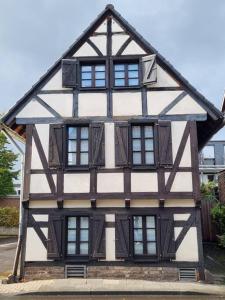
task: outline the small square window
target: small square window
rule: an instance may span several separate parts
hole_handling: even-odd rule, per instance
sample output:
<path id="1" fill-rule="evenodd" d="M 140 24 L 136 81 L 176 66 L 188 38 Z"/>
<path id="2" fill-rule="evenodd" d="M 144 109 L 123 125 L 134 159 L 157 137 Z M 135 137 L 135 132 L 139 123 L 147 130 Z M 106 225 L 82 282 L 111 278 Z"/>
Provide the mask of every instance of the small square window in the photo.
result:
<path id="1" fill-rule="evenodd" d="M 105 65 L 103 64 L 92 64 L 88 65 L 81 65 L 81 87 L 84 88 L 106 87 L 106 82 Z"/>
<path id="2" fill-rule="evenodd" d="M 114 66 L 114 86 L 117 87 L 134 87 L 139 85 L 139 64 L 137 63 L 115 63 Z"/>

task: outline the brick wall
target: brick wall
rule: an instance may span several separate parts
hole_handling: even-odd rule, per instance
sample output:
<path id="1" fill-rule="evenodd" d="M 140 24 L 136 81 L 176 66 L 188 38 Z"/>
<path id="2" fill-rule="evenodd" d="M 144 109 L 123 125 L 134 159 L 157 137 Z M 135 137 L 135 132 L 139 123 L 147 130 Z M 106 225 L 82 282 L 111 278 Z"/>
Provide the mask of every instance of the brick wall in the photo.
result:
<path id="1" fill-rule="evenodd" d="M 20 199 L 19 196 L 9 196 L 11 197 L 0 198 L 0 207 L 14 207 L 19 208 Z"/>

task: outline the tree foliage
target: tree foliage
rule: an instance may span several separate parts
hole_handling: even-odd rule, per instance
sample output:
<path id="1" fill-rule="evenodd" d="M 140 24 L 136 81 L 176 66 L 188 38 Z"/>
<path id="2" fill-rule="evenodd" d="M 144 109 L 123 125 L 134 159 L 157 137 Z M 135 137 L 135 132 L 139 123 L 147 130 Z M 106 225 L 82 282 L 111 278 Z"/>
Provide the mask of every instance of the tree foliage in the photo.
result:
<path id="1" fill-rule="evenodd" d="M 7 140 L 6 136 L 2 133 L 0 133 L 0 197 L 2 197 L 6 196 L 10 194 L 14 194 L 15 192 L 13 184 L 13 180 L 18 178 L 19 171 L 14 171 L 13 169 L 18 157 L 18 155 L 14 153 L 12 153 L 14 152 L 6 147 L 9 143 Z"/>

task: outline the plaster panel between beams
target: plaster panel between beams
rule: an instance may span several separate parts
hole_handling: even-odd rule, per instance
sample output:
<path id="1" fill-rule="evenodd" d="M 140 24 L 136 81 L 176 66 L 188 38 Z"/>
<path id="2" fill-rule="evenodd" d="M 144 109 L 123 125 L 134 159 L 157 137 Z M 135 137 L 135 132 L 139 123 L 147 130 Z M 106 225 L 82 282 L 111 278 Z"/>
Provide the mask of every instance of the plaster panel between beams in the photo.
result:
<path id="1" fill-rule="evenodd" d="M 73 94 L 41 94 L 39 95 L 38 95 L 41 99 L 51 107 L 60 115 L 64 117 L 72 117 L 73 103 Z"/>
<path id="2" fill-rule="evenodd" d="M 80 117 L 93 116 L 106 116 L 107 114 L 107 97 L 106 93 L 80 93 L 78 97 L 78 114 Z"/>
<path id="3" fill-rule="evenodd" d="M 104 55 L 106 55 L 106 49 L 107 39 L 105 35 L 98 35 L 100 36 L 96 36 L 90 37 L 90 39 L 96 46 L 101 52 Z"/>
<path id="4" fill-rule="evenodd" d="M 178 87 L 180 86 L 178 82 L 167 72 L 157 64 L 157 82 L 150 85 L 148 86 L 151 87 Z"/>
<path id="5" fill-rule="evenodd" d="M 122 173 L 98 173 L 97 176 L 97 193 L 123 193 L 124 191 L 124 174 Z"/>
<path id="6" fill-rule="evenodd" d="M 112 36 L 112 55 L 116 55 L 118 51 L 124 43 L 129 37 L 129 35 L 121 34 L 117 34 Z"/>
<path id="7" fill-rule="evenodd" d="M 118 93 L 120 92 L 116 92 L 112 94 L 113 104 L 113 115 L 116 116 L 133 116 L 142 115 L 142 105 L 141 94 L 140 92 L 136 92 L 128 93 L 124 92 Z"/>
<path id="8" fill-rule="evenodd" d="M 132 40 L 125 49 L 122 54 L 123 55 L 131 55 L 146 54 L 146 52 L 133 40 Z"/>
<path id="9" fill-rule="evenodd" d="M 73 91 L 72 90 L 71 88 L 66 88 L 62 86 L 62 69 L 60 68 L 47 82 L 42 88 L 41 90 L 43 91 L 50 90 L 69 90 Z"/>
<path id="10" fill-rule="evenodd" d="M 73 57 L 91 56 L 98 56 L 95 50 L 86 42 L 87 43 L 85 43 L 74 53 Z"/>
<path id="11" fill-rule="evenodd" d="M 31 99 L 24 107 L 16 116 L 16 118 L 29 118 L 50 117 L 54 117 L 54 115 L 52 114 L 35 99 Z"/>
<path id="12" fill-rule="evenodd" d="M 134 172 L 136 173 L 131 173 L 131 192 L 158 192 L 158 180 L 157 173 L 138 173 Z"/>

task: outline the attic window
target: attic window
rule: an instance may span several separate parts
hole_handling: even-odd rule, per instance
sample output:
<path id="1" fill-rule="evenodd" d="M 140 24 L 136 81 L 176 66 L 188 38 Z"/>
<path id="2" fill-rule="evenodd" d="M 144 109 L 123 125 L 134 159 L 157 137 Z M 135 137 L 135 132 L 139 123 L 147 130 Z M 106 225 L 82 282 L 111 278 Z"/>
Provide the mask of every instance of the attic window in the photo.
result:
<path id="1" fill-rule="evenodd" d="M 96 65 L 91 64 L 89 65 L 81 65 L 81 87 L 84 88 L 94 88 L 105 87 L 106 83 L 105 77 L 105 65 L 103 64 L 94 64 Z"/>
<path id="2" fill-rule="evenodd" d="M 129 87 L 138 86 L 139 84 L 139 64 L 135 62 L 131 62 L 133 63 L 115 63 L 114 66 L 114 86 L 117 87 Z"/>

